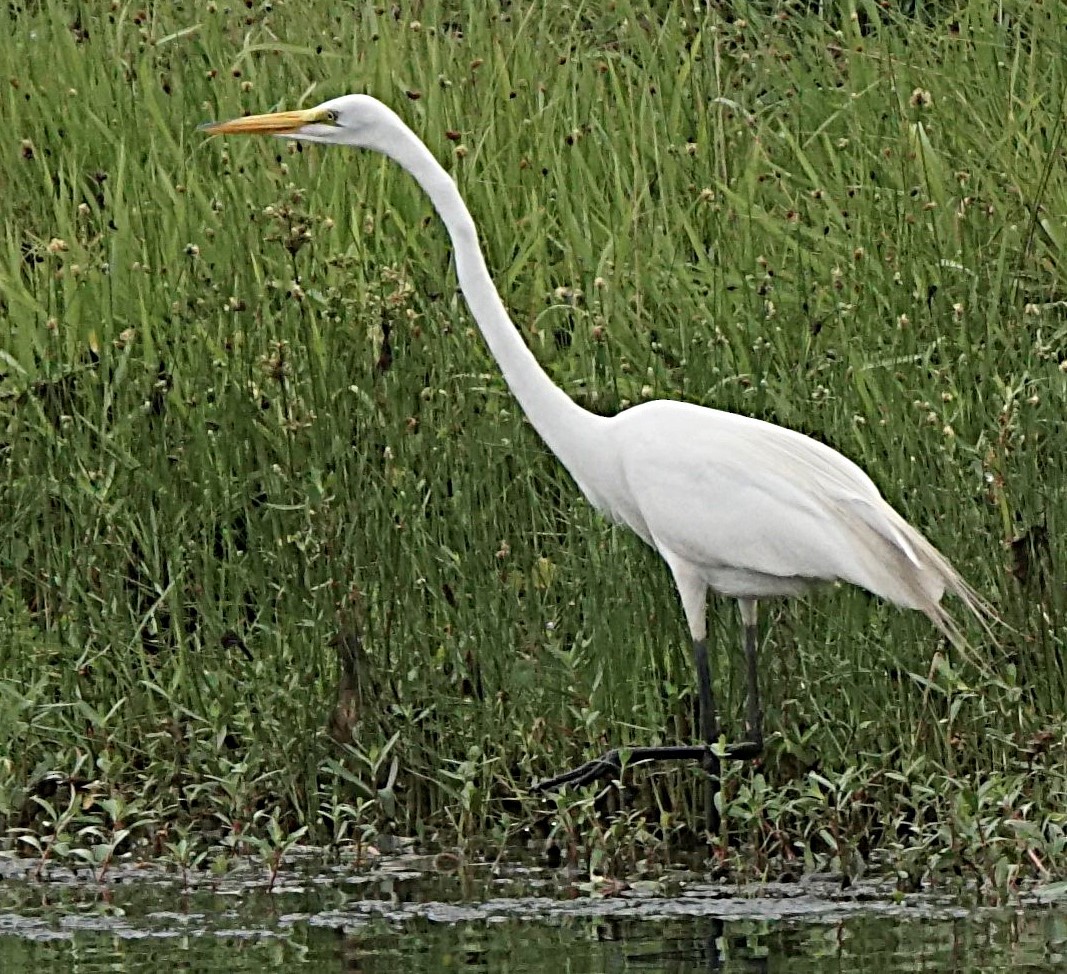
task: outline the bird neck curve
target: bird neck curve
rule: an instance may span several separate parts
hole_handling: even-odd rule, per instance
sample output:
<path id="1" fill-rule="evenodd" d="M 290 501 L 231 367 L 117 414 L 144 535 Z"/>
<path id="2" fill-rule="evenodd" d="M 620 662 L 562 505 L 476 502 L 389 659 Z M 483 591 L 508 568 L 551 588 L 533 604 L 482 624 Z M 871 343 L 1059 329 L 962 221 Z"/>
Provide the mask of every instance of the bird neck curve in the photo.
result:
<path id="1" fill-rule="evenodd" d="M 597 434 L 605 419 L 582 408 L 551 380 L 524 341 L 506 310 L 488 270 L 479 241 L 476 225 L 452 178 L 415 134 L 397 117 L 397 131 L 384 152 L 410 174 L 427 194 L 452 239 L 459 285 L 470 311 L 500 369 L 509 388 L 533 427 L 584 489 L 583 469 L 588 468 L 601 438 Z"/>

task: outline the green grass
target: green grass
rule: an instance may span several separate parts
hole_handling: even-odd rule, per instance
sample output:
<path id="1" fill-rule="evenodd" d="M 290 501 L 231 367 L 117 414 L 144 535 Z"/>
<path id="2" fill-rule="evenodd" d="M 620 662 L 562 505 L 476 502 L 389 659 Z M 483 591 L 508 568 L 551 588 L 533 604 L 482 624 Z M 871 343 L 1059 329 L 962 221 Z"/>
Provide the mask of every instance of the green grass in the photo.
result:
<path id="1" fill-rule="evenodd" d="M 518 325 L 556 382 L 586 406 L 609 413 L 647 397 L 675 396 L 808 431 L 854 458 L 1002 613 L 1001 647 L 972 632 L 984 672 L 948 655 L 926 620 L 844 589 L 769 609 L 763 656 L 769 752 L 760 769 L 730 769 L 730 847 L 744 871 L 838 860 L 875 848 L 907 876 L 960 867 L 999 885 L 1064 872 L 1065 727 L 1064 462 L 1067 19 L 1060 4 L 982 0 L 921 6 L 913 18 L 873 4 L 744 4 L 694 14 L 692 4 L 540 3 L 499 7 L 429 1 L 396 18 L 388 5 L 319 3 L 75 5 L 45 0 L 0 9 L 3 237 L 0 241 L 0 741 L 0 815 L 13 848 L 91 846 L 130 828 L 118 847 L 163 852 L 190 832 L 240 845 L 307 828 L 314 841 L 351 841 L 386 825 L 425 837 L 507 836 L 536 817 L 527 785 L 612 743 L 692 740 L 692 675 L 681 609 L 658 557 L 596 516 L 520 415 L 456 292 L 446 236 L 411 179 L 379 157 L 253 140 L 204 140 L 197 122 L 367 90 L 395 107 L 452 171 L 481 228 L 489 264 Z M 591 815 L 590 796 L 561 796 L 556 838 L 624 858 L 646 835 L 638 813 L 606 826 Z M 698 819 L 702 787 L 696 769 L 635 776 L 658 836 Z M 741 716 L 739 628 L 732 605 L 713 607 L 718 678 L 728 716 Z M 338 646 L 358 644 L 357 669 L 344 748 L 325 732 L 338 693 Z"/>

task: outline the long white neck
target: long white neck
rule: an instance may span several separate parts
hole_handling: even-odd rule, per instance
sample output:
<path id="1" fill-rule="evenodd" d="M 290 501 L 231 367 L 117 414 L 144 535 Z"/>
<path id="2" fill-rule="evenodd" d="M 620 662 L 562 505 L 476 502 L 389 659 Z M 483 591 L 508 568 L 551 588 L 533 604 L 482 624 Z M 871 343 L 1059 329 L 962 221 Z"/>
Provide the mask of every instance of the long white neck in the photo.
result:
<path id="1" fill-rule="evenodd" d="M 593 462 L 604 419 L 580 407 L 552 382 L 522 339 L 504 306 L 487 268 L 474 221 L 451 177 L 414 133 L 398 119 L 385 153 L 411 174 L 427 194 L 441 218 L 452 240 L 459 284 L 469 308 L 502 372 L 506 382 L 529 420 L 547 445 L 584 489 L 583 469 Z"/>

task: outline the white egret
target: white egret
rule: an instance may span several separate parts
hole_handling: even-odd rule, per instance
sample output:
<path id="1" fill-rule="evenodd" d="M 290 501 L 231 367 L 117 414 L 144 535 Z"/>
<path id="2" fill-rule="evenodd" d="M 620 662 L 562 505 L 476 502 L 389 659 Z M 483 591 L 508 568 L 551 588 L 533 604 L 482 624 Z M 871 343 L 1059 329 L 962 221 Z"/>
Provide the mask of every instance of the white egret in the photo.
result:
<path id="1" fill-rule="evenodd" d="M 900 606 L 921 611 L 953 644 L 966 645 L 960 628 L 940 601 L 949 592 L 980 620 L 992 615 L 988 607 L 938 550 L 885 501 L 869 477 L 857 465 L 833 449 L 798 432 L 752 418 L 674 400 L 647 401 L 608 418 L 584 410 L 550 380 L 514 326 L 487 270 L 475 224 L 452 178 L 410 128 L 389 107 L 366 95 L 347 95 L 305 110 L 258 115 L 202 126 L 209 134 L 267 134 L 306 142 L 348 145 L 385 154 L 406 170 L 426 192 L 451 237 L 459 285 L 472 314 L 528 420 L 594 506 L 613 521 L 627 526 L 664 558 L 677 585 L 692 640 L 697 676 L 703 746 L 632 749 L 633 759 L 699 757 L 709 773 L 708 825 L 717 828 L 715 801 L 720 753 L 733 758 L 756 757 L 764 746 L 757 676 L 757 604 L 760 599 L 801 594 L 819 582 L 847 581 Z M 707 651 L 706 600 L 709 591 L 738 600 L 743 624 L 747 675 L 747 741 L 721 750 Z M 619 753 L 613 752 L 539 785 L 543 789 L 593 780 L 619 769 Z"/>

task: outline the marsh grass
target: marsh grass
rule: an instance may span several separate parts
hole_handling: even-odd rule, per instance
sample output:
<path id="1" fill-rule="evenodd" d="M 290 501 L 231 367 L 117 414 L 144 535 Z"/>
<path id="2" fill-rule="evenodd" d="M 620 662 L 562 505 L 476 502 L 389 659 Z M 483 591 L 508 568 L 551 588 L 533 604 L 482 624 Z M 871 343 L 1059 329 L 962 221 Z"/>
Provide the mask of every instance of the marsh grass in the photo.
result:
<path id="1" fill-rule="evenodd" d="M 905 877 L 963 870 L 1000 885 L 1064 870 L 1064 506 L 1065 280 L 1067 30 L 1062 5 L 974 0 L 897 13 L 872 3 L 685 5 L 416 3 L 409 8 L 307 3 L 79 5 L 43 0 L 0 10 L 3 104 L 0 392 L 4 540 L 0 550 L 0 815 L 14 849 L 96 846 L 126 829 L 117 848 L 190 855 L 190 834 L 249 852 L 307 829 L 316 842 L 361 842 L 386 826 L 425 837 L 511 836 L 538 816 L 527 785 L 609 743 L 692 740 L 691 670 L 677 598 L 659 559 L 593 513 L 521 417 L 456 292 L 446 237 L 411 180 L 378 157 L 250 140 L 203 140 L 197 122 L 365 90 L 394 105 L 453 172 L 481 227 L 489 264 L 524 335 L 557 383 L 588 407 L 608 413 L 649 397 L 678 396 L 808 431 L 854 458 L 1002 613 L 998 647 L 974 630 L 976 666 L 948 652 L 925 621 L 844 589 L 768 609 L 762 653 L 770 750 L 760 769 L 730 769 L 728 826 L 735 863 L 749 872 L 886 855 Z M 558 798 L 552 840 L 626 862 L 635 835 L 678 836 L 703 795 L 697 771 L 638 772 L 630 817 L 603 824 L 590 795 Z M 740 714 L 735 609 L 719 606 L 712 626 L 727 714 Z M 343 646 L 349 667 L 342 718 L 332 722 Z"/>

